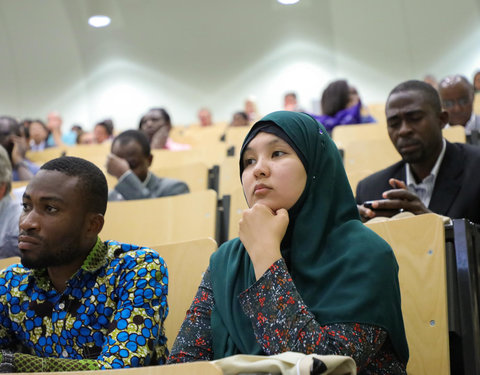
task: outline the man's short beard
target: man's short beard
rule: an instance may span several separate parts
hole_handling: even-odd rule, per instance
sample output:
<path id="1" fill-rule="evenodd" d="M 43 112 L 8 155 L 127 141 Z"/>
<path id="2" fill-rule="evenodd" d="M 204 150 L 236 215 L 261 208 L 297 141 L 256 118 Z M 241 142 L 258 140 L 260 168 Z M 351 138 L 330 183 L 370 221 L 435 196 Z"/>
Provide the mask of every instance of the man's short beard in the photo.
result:
<path id="1" fill-rule="evenodd" d="M 53 255 L 52 254 L 44 255 L 36 259 L 29 259 L 25 257 L 21 256 L 21 262 L 24 267 L 31 269 L 42 269 L 50 267 L 56 267 L 65 265 L 71 263 L 77 259 L 81 255 L 78 249 L 73 250 L 68 247 L 61 249 L 57 254 Z"/>

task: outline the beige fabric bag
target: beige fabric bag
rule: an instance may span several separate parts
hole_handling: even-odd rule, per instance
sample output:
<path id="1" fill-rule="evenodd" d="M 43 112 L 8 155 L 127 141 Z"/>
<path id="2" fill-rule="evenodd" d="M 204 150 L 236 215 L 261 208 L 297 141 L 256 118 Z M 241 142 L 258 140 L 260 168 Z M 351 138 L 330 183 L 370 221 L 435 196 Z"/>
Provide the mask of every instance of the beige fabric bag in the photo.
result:
<path id="1" fill-rule="evenodd" d="M 351 357 L 331 355 L 318 355 L 314 354 L 306 355 L 301 353 L 291 352 L 286 352 L 277 355 L 269 356 L 247 355 L 237 355 L 214 361 L 212 362 L 222 369 L 225 375 L 242 374 L 272 374 L 295 375 L 318 375 L 322 374 L 341 375 L 357 375 L 355 362 Z"/>

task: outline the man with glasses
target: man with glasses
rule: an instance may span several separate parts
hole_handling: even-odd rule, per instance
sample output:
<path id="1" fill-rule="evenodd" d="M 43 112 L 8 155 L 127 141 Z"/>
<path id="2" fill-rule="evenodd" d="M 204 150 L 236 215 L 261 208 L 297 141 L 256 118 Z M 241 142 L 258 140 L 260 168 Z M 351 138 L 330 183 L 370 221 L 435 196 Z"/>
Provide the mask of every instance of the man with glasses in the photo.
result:
<path id="1" fill-rule="evenodd" d="M 442 101 L 443 108 L 449 113 L 449 125 L 462 125 L 465 129 L 468 143 L 476 144 L 480 144 L 479 134 L 480 132 L 480 116 L 475 115 L 473 112 L 474 90 L 473 85 L 464 76 L 458 75 L 453 75 L 445 78 L 440 82 L 439 91 Z"/>

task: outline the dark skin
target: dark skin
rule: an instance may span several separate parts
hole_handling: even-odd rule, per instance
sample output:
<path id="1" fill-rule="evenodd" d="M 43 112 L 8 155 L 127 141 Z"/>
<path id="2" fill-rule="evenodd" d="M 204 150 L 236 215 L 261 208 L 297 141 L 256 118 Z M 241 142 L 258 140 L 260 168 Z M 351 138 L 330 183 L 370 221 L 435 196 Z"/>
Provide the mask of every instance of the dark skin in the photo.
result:
<path id="1" fill-rule="evenodd" d="M 443 144 L 442 129 L 448 121 L 448 113 L 444 111 L 437 112 L 420 91 L 407 91 L 393 94 L 389 97 L 386 106 L 387 127 L 390 138 L 392 142 L 404 161 L 408 163 L 417 183 L 421 181 L 430 174 L 441 152 Z M 384 199 L 373 201 L 371 210 L 361 205 L 357 206 L 362 220 L 366 221 L 377 216 L 383 216 L 390 217 L 401 211 L 408 211 L 416 215 L 431 212 L 415 193 L 408 191 L 405 182 L 393 178 L 388 181 L 393 189 L 385 191 L 382 195 Z"/>
<path id="2" fill-rule="evenodd" d="M 153 159 L 153 155 L 146 156 L 143 152 L 141 145 L 133 139 L 132 139 L 125 143 L 121 143 L 117 141 L 114 141 L 111 154 L 107 158 L 107 172 L 119 179 L 126 171 L 131 170 L 143 183 L 148 175 L 148 171 Z"/>
<path id="3" fill-rule="evenodd" d="M 170 132 L 171 126 L 166 120 L 160 111 L 156 110 L 150 110 L 143 118 L 141 126 L 141 130 L 146 134 L 149 141 L 152 149 L 164 149 Z"/>
<path id="4" fill-rule="evenodd" d="M 19 221 L 19 246 L 22 264 L 30 268 L 47 268 L 49 278 L 57 291 L 62 292 L 66 288 L 66 283 L 79 269 L 95 244 L 99 233 L 103 227 L 104 219 L 103 215 L 89 210 L 84 193 L 79 187 L 79 177 L 69 176 L 57 171 L 40 170 L 27 187 L 23 197 L 23 204 L 24 208 Z"/>
<path id="5" fill-rule="evenodd" d="M 17 166 L 18 176 L 20 180 L 28 180 L 32 179 L 33 175 L 27 167 L 20 163 L 25 160 L 25 156 L 28 149 L 28 144 L 22 128 L 20 130 L 19 134 L 15 134 L 15 132 L 7 121 L 3 120 L 0 120 L 0 143 L 8 152 L 12 163 L 12 167 Z"/>

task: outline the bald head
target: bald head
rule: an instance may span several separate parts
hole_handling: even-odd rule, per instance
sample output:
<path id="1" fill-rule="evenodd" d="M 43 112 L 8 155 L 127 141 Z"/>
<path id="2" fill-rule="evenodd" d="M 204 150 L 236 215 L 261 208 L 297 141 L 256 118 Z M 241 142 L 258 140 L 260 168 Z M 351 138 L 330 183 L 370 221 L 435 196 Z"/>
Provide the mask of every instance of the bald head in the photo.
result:
<path id="1" fill-rule="evenodd" d="M 450 122 L 451 125 L 460 125 L 465 126 L 472 116 L 474 95 L 474 90 L 473 86 L 466 77 L 459 75 L 454 75 L 444 78 L 439 85 L 439 93 L 442 101 L 443 107 L 449 114 Z"/>

